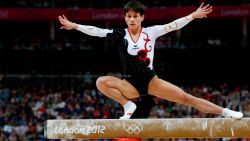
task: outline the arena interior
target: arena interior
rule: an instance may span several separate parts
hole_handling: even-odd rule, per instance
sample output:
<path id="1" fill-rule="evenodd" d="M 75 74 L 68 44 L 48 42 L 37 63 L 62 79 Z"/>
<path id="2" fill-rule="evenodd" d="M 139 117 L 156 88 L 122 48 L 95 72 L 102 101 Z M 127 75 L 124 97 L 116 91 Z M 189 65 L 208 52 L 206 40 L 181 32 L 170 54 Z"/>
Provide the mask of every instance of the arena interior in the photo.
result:
<path id="1" fill-rule="evenodd" d="M 95 81 L 99 76 L 108 75 L 121 76 L 119 57 L 116 48 L 116 43 L 110 42 L 104 38 L 92 37 L 75 30 L 62 30 L 58 21 L 58 16 L 64 14 L 70 20 L 82 24 L 96 26 L 102 28 L 126 28 L 123 16 L 122 9 L 127 0 L 4 0 L 0 0 L 0 141 L 14 141 L 37 140 L 44 141 L 48 140 L 44 135 L 44 122 L 49 119 L 117 119 L 123 115 L 123 109 L 119 104 L 106 97 L 96 88 Z M 250 40 L 249 36 L 250 30 L 250 0 L 143 0 L 147 8 L 145 15 L 144 27 L 154 25 L 164 24 L 186 15 L 193 11 L 203 2 L 213 5 L 213 12 L 204 19 L 196 19 L 180 30 L 172 32 L 158 38 L 155 48 L 154 68 L 158 76 L 180 87 L 187 92 L 193 95 L 210 101 L 224 107 L 243 112 L 245 117 L 250 117 L 250 95 L 249 91 L 250 61 Z M 193 108 L 150 96 L 145 96 L 135 100 L 138 108 L 132 118 L 222 118 L 221 116 L 202 113 Z M 244 138 L 193 139 L 173 139 L 142 139 L 146 141 L 208 141 L 212 140 L 221 141 L 249 141 L 250 139 Z M 116 139 L 98 139 L 98 141 L 112 141 Z M 62 141 L 71 140 L 62 139 Z"/>

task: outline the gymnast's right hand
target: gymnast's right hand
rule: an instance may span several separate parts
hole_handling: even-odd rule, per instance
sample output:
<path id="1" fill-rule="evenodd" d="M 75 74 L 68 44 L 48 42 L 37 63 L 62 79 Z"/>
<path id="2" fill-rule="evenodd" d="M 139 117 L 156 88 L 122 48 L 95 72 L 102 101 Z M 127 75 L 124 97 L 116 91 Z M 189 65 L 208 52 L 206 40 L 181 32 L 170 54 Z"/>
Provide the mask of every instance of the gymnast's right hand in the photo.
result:
<path id="1" fill-rule="evenodd" d="M 76 23 L 70 22 L 63 14 L 62 16 L 58 16 L 59 22 L 62 24 L 61 29 L 68 29 L 66 30 L 77 29 L 78 27 L 78 25 Z"/>

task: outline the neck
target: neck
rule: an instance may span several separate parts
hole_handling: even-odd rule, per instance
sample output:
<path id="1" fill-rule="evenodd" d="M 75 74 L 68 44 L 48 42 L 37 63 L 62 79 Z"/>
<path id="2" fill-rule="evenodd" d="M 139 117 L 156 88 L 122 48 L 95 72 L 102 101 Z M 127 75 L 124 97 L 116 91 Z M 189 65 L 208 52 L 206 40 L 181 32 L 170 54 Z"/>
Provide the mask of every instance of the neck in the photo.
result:
<path id="1" fill-rule="evenodd" d="M 141 26 L 135 29 L 129 29 L 129 30 L 132 35 L 136 35 L 140 33 L 141 27 Z"/>

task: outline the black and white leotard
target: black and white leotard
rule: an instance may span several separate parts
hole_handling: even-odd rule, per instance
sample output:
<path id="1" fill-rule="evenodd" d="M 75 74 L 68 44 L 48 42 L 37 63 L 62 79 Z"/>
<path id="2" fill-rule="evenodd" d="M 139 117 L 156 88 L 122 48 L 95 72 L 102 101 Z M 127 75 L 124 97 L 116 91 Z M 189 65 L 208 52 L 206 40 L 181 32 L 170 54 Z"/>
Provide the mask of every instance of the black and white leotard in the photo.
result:
<path id="1" fill-rule="evenodd" d="M 134 41 L 131 37 L 131 35 L 128 29 L 103 29 L 91 26 L 81 25 L 78 26 L 78 30 L 84 33 L 92 36 L 105 37 L 116 41 L 118 48 L 122 66 L 124 79 L 130 82 L 138 91 L 142 95 L 148 94 L 148 85 L 151 79 L 156 75 L 153 68 L 154 48 L 156 40 L 158 37 L 163 35 L 174 30 L 177 30 L 183 27 L 191 21 L 192 21 L 191 15 L 185 17 L 178 19 L 168 24 L 162 25 L 157 25 L 144 28 L 145 27 L 140 27 L 140 34 L 138 40 Z"/>

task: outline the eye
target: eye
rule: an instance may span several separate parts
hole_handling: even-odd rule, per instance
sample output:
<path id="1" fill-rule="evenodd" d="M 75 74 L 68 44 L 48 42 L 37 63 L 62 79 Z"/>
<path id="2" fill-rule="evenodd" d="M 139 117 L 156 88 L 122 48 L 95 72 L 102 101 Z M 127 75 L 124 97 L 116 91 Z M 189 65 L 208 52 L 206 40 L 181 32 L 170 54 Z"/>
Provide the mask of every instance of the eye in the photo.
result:
<path id="1" fill-rule="evenodd" d="M 129 15 L 126 17 L 131 18 L 131 16 Z"/>

